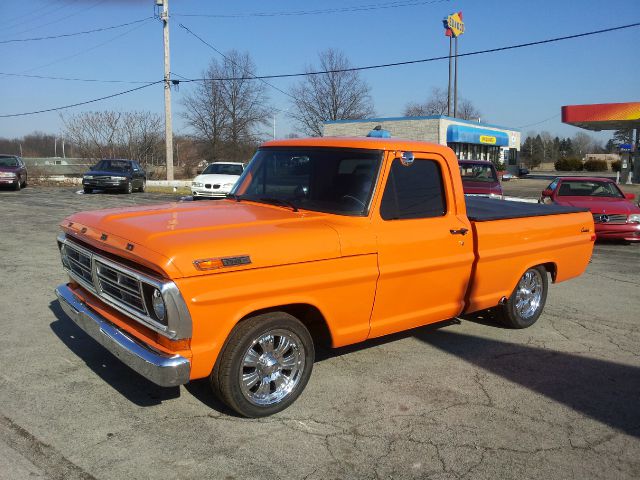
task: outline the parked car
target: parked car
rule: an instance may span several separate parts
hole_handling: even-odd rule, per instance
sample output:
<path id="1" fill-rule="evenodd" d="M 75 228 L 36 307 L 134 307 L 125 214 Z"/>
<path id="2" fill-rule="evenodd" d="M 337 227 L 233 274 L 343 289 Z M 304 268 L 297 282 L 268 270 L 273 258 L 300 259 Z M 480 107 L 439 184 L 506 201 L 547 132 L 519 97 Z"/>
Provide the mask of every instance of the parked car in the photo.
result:
<path id="1" fill-rule="evenodd" d="M 502 187 L 499 181 L 496 169 L 492 162 L 488 161 L 474 160 L 459 160 L 459 169 L 462 180 L 464 195 L 482 196 L 503 199 L 503 192 Z"/>
<path id="2" fill-rule="evenodd" d="M 93 190 L 116 190 L 131 194 L 134 191 L 144 192 L 146 187 L 146 174 L 144 170 L 136 161 L 124 159 L 103 159 L 84 175 L 82 181 L 84 192 L 88 194 L 93 192 Z"/>
<path id="3" fill-rule="evenodd" d="M 191 187 L 192 193 L 194 200 L 200 198 L 219 198 L 224 197 L 229 193 L 244 170 L 244 164 L 237 162 L 216 162 L 207 166 L 203 172 L 194 178 Z"/>
<path id="4" fill-rule="evenodd" d="M 598 239 L 613 239 L 634 242 L 640 241 L 640 208 L 632 202 L 636 195 L 623 193 L 613 180 L 595 177 L 558 177 L 541 193 L 540 203 L 553 204 L 586 208 L 590 210 L 594 219 L 596 235 Z"/>
<path id="5" fill-rule="evenodd" d="M 23 161 L 19 156 L 9 155 L 0 155 L 0 185 L 5 186 L 11 186 L 15 190 L 19 190 L 27 186 L 27 170 Z"/>
<path id="6" fill-rule="evenodd" d="M 222 400 L 242 416 L 261 417 L 283 410 L 302 393 L 313 369 L 315 345 L 341 347 L 492 307 L 507 327 L 520 328 L 532 326 L 542 314 L 549 285 L 580 275 L 588 265 L 595 238 L 592 215 L 580 209 L 463 196 L 458 162 L 452 150 L 440 145 L 383 138 L 322 138 L 275 140 L 261 146 L 227 199 L 206 206 L 191 202 L 76 213 L 61 222 L 62 233 L 58 238 L 62 263 L 71 280 L 55 289 L 62 308 L 81 329 L 128 366 L 159 386 L 174 386 L 205 377 Z"/>

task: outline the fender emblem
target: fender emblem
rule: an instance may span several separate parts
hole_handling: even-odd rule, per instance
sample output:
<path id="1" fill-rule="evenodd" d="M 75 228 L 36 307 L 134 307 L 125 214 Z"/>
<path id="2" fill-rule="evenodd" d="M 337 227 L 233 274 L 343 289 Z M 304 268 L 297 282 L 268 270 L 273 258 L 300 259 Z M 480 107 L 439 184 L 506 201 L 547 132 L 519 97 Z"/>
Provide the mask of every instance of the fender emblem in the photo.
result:
<path id="1" fill-rule="evenodd" d="M 212 270 L 227 267 L 231 267 L 247 265 L 252 263 L 251 259 L 249 255 L 240 255 L 238 256 L 215 258 L 211 258 L 195 260 L 193 262 L 196 269 L 204 271 L 205 270 Z"/>

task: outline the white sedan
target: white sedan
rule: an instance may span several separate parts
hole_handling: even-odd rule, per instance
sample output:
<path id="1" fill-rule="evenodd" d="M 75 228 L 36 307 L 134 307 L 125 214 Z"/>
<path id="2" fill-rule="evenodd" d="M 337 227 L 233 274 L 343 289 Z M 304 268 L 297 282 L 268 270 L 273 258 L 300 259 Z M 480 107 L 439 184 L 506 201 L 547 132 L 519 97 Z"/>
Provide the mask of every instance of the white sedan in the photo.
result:
<path id="1" fill-rule="evenodd" d="M 225 197 L 230 191 L 242 173 L 244 168 L 244 164 L 237 162 L 216 162 L 207 166 L 204 171 L 193 180 L 191 185 L 191 189 L 194 200 L 201 197 L 214 198 Z"/>

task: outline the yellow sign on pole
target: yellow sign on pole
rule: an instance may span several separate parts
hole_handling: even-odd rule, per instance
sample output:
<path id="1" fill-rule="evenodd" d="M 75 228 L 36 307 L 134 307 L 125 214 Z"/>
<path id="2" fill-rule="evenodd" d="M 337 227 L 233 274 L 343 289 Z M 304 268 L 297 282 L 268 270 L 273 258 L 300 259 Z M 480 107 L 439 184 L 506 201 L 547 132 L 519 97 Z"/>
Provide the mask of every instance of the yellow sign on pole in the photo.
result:
<path id="1" fill-rule="evenodd" d="M 465 30 L 465 26 L 462 17 L 462 12 L 458 12 L 450 15 L 446 18 L 444 22 L 447 36 L 451 36 L 456 38 L 463 34 Z"/>

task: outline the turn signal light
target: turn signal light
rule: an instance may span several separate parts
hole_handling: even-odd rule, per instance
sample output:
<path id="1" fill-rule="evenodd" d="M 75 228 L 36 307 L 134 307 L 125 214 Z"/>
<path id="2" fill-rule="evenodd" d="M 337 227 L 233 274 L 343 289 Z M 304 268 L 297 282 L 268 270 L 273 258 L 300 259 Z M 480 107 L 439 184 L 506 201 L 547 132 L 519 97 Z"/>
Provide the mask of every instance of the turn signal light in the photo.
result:
<path id="1" fill-rule="evenodd" d="M 223 266 L 222 260 L 219 258 L 211 258 L 205 259 L 195 260 L 193 263 L 197 270 L 209 270 L 222 268 Z"/>

